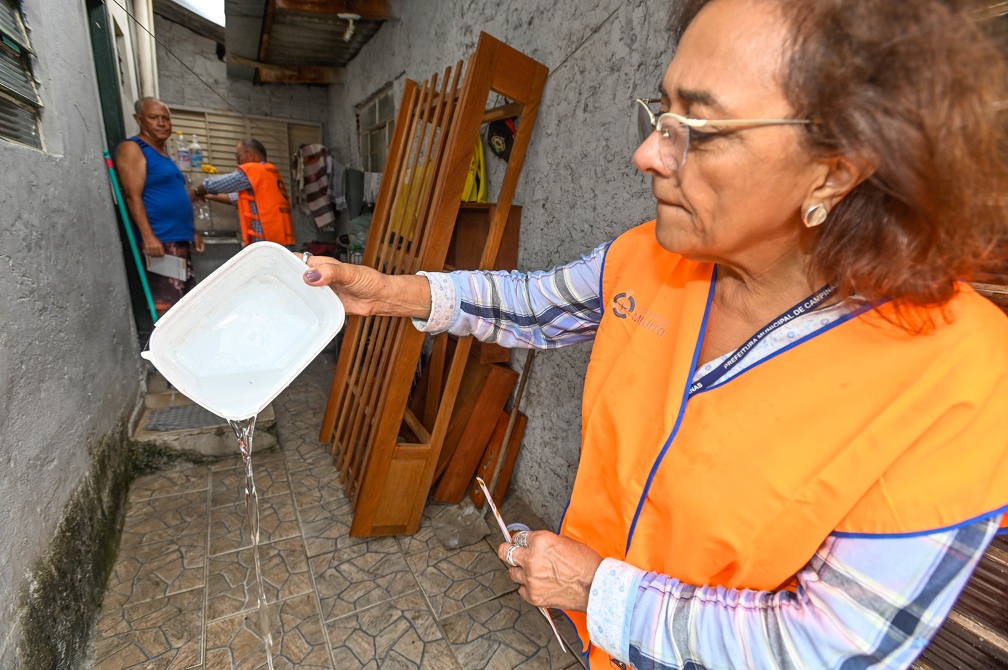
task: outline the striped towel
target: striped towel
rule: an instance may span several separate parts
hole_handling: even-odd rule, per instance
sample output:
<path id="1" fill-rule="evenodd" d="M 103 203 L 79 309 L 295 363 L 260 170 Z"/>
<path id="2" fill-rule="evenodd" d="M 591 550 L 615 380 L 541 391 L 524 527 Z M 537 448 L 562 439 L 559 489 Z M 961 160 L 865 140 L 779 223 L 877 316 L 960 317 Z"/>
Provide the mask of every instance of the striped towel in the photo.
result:
<path id="1" fill-rule="evenodd" d="M 303 176 L 297 185 L 299 192 L 299 199 L 303 198 L 318 228 L 331 228 L 335 221 L 335 214 L 328 190 L 328 175 L 327 148 L 321 144 L 302 144 L 292 159 L 292 172 Z"/>

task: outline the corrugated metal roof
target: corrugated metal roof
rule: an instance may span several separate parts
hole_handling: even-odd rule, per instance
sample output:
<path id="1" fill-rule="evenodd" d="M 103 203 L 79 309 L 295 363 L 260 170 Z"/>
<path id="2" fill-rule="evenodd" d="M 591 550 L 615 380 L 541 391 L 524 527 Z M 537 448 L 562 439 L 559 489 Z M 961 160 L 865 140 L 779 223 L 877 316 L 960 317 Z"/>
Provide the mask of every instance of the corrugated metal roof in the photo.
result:
<path id="1" fill-rule="evenodd" d="M 309 14 L 298 12 L 286 12 L 278 10 L 273 19 L 266 56 L 266 62 L 281 64 L 344 67 L 353 59 L 363 46 L 378 30 L 385 21 L 362 19 L 354 21 L 354 31 L 349 41 L 344 41 L 343 36 L 348 24 L 346 20 L 339 19 L 334 15 Z"/>
<path id="2" fill-rule="evenodd" d="M 226 28 L 226 47 L 229 58 L 228 76 L 253 81 L 257 71 L 273 66 L 293 68 L 344 68 L 386 21 L 388 12 L 385 0 L 323 2 L 319 0 L 225 0 Z M 347 20 L 337 15 L 343 11 L 361 16 L 353 21 L 353 30 L 348 40 L 343 40 L 349 24 Z M 283 73 L 283 77 L 294 77 L 292 73 Z M 295 83 L 297 79 L 287 79 L 288 83 Z"/>

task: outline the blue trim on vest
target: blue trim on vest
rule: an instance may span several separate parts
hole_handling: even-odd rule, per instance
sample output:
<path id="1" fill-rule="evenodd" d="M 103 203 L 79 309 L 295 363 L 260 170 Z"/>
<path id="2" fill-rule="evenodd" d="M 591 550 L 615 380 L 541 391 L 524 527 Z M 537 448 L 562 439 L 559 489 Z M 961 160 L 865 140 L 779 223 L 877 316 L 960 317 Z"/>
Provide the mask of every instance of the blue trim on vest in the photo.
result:
<path id="1" fill-rule="evenodd" d="M 628 555 L 634 532 L 650 487 L 667 451 L 675 437 L 681 425 L 689 395 L 689 389 L 696 371 L 713 299 L 717 275 L 717 266 L 715 265 L 711 275 L 709 292 L 701 325 L 683 392 L 679 412 L 674 425 L 666 441 L 658 455 L 650 471 L 635 512 L 628 534 L 624 555 Z"/>
<path id="2" fill-rule="evenodd" d="M 608 252 L 615 239 L 614 237 L 606 244 L 601 263 L 598 284 L 599 307 L 601 315 L 604 317 L 606 310 L 605 305 L 602 304 L 604 297 L 603 283 Z"/>
<path id="3" fill-rule="evenodd" d="M 570 625 L 577 632 L 577 628 L 574 623 L 572 619 L 567 615 L 566 611 L 559 609 L 554 609 L 554 611 L 558 612 Z M 588 649 L 583 650 L 580 655 L 587 660 L 589 653 Z M 590 648 L 591 644 L 590 641 L 588 647 Z M 581 636 L 575 635 L 579 638 Z"/>
<path id="4" fill-rule="evenodd" d="M 978 522 L 1001 516 L 1008 512 L 1008 504 L 1000 508 L 994 510 L 946 527 L 903 533 L 863 533 L 855 532 L 835 531 L 830 534 L 836 537 L 858 539 L 873 539 L 906 538 L 920 537 L 970 526 Z M 997 535 L 1008 533 L 1008 528 L 997 531 Z"/>
<path id="5" fill-rule="evenodd" d="M 556 532 L 559 536 L 561 534 L 561 530 L 567 514 L 571 500 L 570 496 L 567 502 L 565 505 L 564 510 L 561 516 L 561 519 Z"/>
<path id="6" fill-rule="evenodd" d="M 605 251 L 602 257 L 602 262 L 600 267 L 598 291 L 599 300 L 600 322 L 606 316 L 606 310 L 602 302 L 604 298 L 603 285 L 603 281 L 608 251 L 616 238 L 612 238 L 605 246 Z M 559 535 L 566 517 L 572 497 L 568 497 L 568 501 L 565 505 L 556 533 Z M 579 445 L 579 455 L 583 448 L 583 440 Z"/>
<path id="7" fill-rule="evenodd" d="M 750 370 L 755 368 L 794 348 L 802 343 L 814 338 L 868 311 L 873 307 L 866 305 L 836 319 L 825 326 L 815 330 L 778 350 L 739 372 L 706 388 L 697 391 L 694 395 L 699 395 L 722 386 L 743 375 Z"/>

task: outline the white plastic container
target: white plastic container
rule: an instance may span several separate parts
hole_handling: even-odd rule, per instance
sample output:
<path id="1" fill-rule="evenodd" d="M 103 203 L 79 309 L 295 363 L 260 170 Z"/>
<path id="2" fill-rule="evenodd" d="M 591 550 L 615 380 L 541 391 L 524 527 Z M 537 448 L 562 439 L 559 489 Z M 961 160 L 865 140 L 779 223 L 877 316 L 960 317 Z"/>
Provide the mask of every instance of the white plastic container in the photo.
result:
<path id="1" fill-rule="evenodd" d="M 192 141 L 189 146 L 189 154 L 190 166 L 193 171 L 201 171 L 203 164 L 203 151 L 201 146 L 198 141 L 197 134 L 192 134 Z"/>
<path id="2" fill-rule="evenodd" d="M 272 242 L 261 242 L 246 247 L 199 284 L 156 322 L 147 351 L 141 352 L 179 392 L 211 412 L 229 420 L 247 419 L 257 414 L 285 389 L 341 330 L 345 320 L 344 306 L 331 289 L 308 286 L 301 277 L 308 266 L 286 248 Z"/>
<path id="3" fill-rule="evenodd" d="M 179 170 L 186 171 L 191 170 L 191 165 L 189 149 L 185 142 L 183 134 L 180 131 L 178 134 L 176 150 L 176 164 Z"/>

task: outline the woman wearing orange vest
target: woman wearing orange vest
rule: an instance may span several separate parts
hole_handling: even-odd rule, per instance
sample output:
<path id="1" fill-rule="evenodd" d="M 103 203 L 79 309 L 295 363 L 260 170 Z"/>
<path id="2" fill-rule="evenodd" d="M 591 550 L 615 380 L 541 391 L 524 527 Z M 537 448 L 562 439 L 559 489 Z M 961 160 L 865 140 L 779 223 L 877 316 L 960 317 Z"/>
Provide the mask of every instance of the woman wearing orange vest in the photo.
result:
<path id="1" fill-rule="evenodd" d="M 257 139 L 247 138 L 238 143 L 235 154 L 239 169 L 233 173 L 208 178 L 193 190 L 195 197 L 235 204 L 238 209 L 243 244 L 246 246 L 254 242 L 265 240 L 288 246 L 295 245 L 288 192 L 281 176 L 275 166 L 266 161 L 266 149 Z"/>
<path id="2" fill-rule="evenodd" d="M 333 287 L 351 313 L 413 316 L 419 328 L 540 349 L 594 339 L 582 405 L 582 447 L 576 482 L 559 532 L 522 532 L 497 551 L 526 601 L 567 611 L 578 630 L 591 668 L 903 668 L 913 661 L 941 625 L 1008 510 L 1008 318 L 966 283 L 1006 231 L 1008 174 L 1003 158 L 1004 132 L 994 102 L 1005 99 L 1005 63 L 966 8 L 941 0 L 686 0 L 676 24 L 677 51 L 661 82 L 660 98 L 636 100 L 641 139 L 633 164 L 650 177 L 657 217 L 567 265 L 542 273 L 463 272 L 396 277 L 323 258 L 310 258 L 307 284 Z"/>

